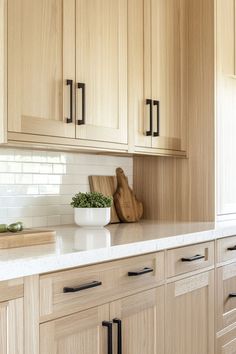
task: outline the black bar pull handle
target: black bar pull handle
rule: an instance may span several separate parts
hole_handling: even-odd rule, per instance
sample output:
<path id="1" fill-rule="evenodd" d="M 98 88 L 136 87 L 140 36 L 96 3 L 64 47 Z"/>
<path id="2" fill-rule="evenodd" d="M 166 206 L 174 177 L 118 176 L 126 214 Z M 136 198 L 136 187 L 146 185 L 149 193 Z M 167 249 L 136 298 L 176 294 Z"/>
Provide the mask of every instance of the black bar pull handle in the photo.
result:
<path id="1" fill-rule="evenodd" d="M 157 128 L 156 132 L 153 132 L 153 136 L 156 137 L 158 137 L 160 134 L 160 102 L 158 100 L 154 100 L 153 103 L 154 106 L 157 106 Z"/>
<path id="2" fill-rule="evenodd" d="M 154 270 L 151 268 L 146 267 L 141 270 L 137 271 L 132 271 L 128 272 L 128 276 L 138 276 L 153 272 Z"/>
<path id="3" fill-rule="evenodd" d="M 230 293 L 229 296 L 229 298 L 236 298 L 236 293 Z"/>
<path id="4" fill-rule="evenodd" d="M 85 108 L 86 102 L 86 96 L 85 83 L 78 83 L 77 86 L 77 88 L 82 90 L 82 118 L 80 119 L 78 119 L 77 124 L 80 125 L 84 125 L 85 123 L 85 116 L 86 112 Z"/>
<path id="5" fill-rule="evenodd" d="M 118 334 L 117 341 L 117 354 L 122 354 L 122 321 L 120 319 L 116 318 L 114 320 L 113 318 L 113 323 L 117 324 L 117 336 Z"/>
<path id="6" fill-rule="evenodd" d="M 102 285 L 102 282 L 100 281 L 94 281 L 89 283 L 88 283 L 80 285 L 81 286 L 75 287 L 64 287 L 63 292 L 66 293 L 70 293 L 77 292 L 87 289 L 97 287 Z"/>
<path id="7" fill-rule="evenodd" d="M 146 136 L 150 136 L 152 135 L 153 127 L 153 111 L 152 100 L 150 99 L 146 99 L 146 105 L 149 105 L 150 109 L 149 113 L 150 125 L 150 130 L 146 131 Z"/>
<path id="8" fill-rule="evenodd" d="M 184 262 L 189 262 L 196 261 L 202 259 L 203 259 L 206 257 L 202 255 L 196 255 L 188 258 L 181 258 L 181 261 Z"/>
<path id="9" fill-rule="evenodd" d="M 230 251 L 235 251 L 236 249 L 236 245 L 232 247 L 228 247 L 227 250 Z"/>
<path id="10" fill-rule="evenodd" d="M 108 331 L 107 349 L 107 354 L 112 354 L 113 350 L 112 335 L 112 322 L 108 321 L 103 321 L 102 324 L 102 326 L 107 327 Z"/>
<path id="11" fill-rule="evenodd" d="M 65 119 L 67 124 L 72 123 L 73 123 L 73 80 L 68 80 L 70 79 L 66 80 L 66 85 L 69 86 L 70 86 L 70 117 Z"/>

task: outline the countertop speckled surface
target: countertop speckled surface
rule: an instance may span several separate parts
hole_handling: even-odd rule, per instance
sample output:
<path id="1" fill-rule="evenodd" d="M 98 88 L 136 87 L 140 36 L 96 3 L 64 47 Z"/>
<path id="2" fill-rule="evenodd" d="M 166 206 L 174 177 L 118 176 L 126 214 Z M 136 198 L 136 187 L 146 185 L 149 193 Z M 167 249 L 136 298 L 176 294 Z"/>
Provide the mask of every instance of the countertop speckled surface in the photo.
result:
<path id="1" fill-rule="evenodd" d="M 39 246 L 34 246 L 5 250 L 0 250 L 0 281 L 7 280 L 30 275 L 44 273 L 73 267 L 86 265 L 153 252 L 216 239 L 229 236 L 236 235 L 236 222 L 231 221 L 214 223 L 199 222 L 195 223 L 160 223 L 152 221 L 143 221 L 139 223 L 129 224 L 114 224 L 102 229 L 85 229 L 77 227 L 75 225 L 50 228 L 56 230 L 57 235 L 55 244 Z"/>

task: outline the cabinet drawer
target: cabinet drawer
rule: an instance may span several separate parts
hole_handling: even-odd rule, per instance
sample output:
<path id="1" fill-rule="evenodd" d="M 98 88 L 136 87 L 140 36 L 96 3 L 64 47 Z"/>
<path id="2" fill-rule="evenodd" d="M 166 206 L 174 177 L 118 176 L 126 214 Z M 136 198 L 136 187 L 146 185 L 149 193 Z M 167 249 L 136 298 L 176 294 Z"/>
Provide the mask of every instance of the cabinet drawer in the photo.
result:
<path id="1" fill-rule="evenodd" d="M 8 281 L 4 281 L 0 282 L 0 302 L 7 301 L 23 297 L 24 291 L 24 287 L 23 278 L 19 278 L 17 279 L 10 280 Z"/>
<path id="2" fill-rule="evenodd" d="M 216 354 L 235 354 L 236 352 L 236 328 L 234 328 L 222 336 L 217 338 L 217 343 Z"/>
<path id="3" fill-rule="evenodd" d="M 236 236 L 231 236 L 233 237 L 229 237 L 217 240 L 217 263 L 228 262 L 226 261 L 234 260 L 234 258 L 236 262 Z"/>
<path id="4" fill-rule="evenodd" d="M 236 322 L 236 263 L 232 263 L 232 264 L 224 266 L 217 269 L 217 325 L 218 331 Z"/>
<path id="5" fill-rule="evenodd" d="M 167 276 L 170 277 L 176 276 L 181 274 L 198 270 L 214 265 L 214 242 L 209 242 L 207 243 L 198 244 L 174 249 L 167 251 Z"/>
<path id="6" fill-rule="evenodd" d="M 40 317 L 41 322 L 54 318 L 59 317 L 76 312 L 108 302 L 117 298 L 156 286 L 162 283 L 164 279 L 164 252 L 152 254 L 106 263 L 64 271 L 43 275 L 40 278 Z"/>

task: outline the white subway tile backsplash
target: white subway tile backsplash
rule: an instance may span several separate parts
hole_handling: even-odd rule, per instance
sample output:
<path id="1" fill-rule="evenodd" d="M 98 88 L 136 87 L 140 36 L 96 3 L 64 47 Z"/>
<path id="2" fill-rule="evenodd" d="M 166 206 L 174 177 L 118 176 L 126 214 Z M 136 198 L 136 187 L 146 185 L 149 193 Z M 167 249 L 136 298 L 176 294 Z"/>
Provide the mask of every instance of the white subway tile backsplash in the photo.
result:
<path id="1" fill-rule="evenodd" d="M 90 191 L 88 177 L 90 175 L 114 175 L 116 167 L 122 167 L 127 175 L 131 186 L 133 182 L 133 162 L 131 157 L 118 157 L 101 155 L 43 151 L 36 150 L 32 151 L 23 149 L 0 148 L 0 223 L 11 223 L 20 219 L 28 227 L 41 227 L 74 223 L 73 210 L 70 204 L 72 196 L 79 192 L 86 192 Z"/>

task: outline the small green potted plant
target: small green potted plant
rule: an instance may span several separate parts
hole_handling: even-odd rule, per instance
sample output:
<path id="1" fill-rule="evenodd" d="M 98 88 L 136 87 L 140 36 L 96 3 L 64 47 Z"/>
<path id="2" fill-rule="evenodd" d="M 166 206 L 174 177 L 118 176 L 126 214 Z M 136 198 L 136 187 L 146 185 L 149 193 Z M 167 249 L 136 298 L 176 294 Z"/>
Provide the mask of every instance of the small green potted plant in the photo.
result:
<path id="1" fill-rule="evenodd" d="M 114 199 L 110 196 L 106 196 L 101 193 L 95 192 L 90 192 L 88 193 L 79 193 L 75 195 L 72 199 L 71 205 L 74 209 L 74 213 L 75 223 L 80 226 L 85 227 L 102 227 L 106 225 L 110 222 L 111 214 L 111 207 Z"/>

